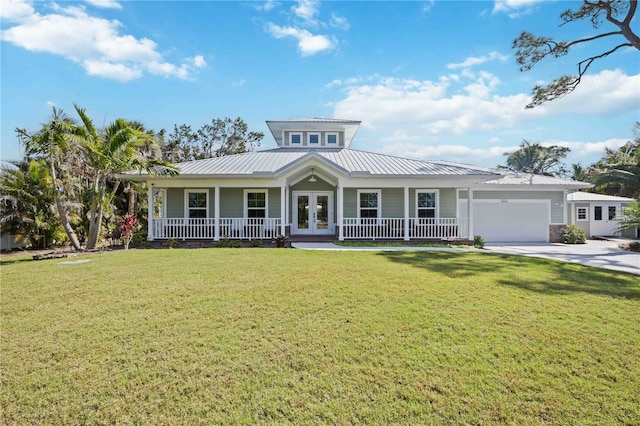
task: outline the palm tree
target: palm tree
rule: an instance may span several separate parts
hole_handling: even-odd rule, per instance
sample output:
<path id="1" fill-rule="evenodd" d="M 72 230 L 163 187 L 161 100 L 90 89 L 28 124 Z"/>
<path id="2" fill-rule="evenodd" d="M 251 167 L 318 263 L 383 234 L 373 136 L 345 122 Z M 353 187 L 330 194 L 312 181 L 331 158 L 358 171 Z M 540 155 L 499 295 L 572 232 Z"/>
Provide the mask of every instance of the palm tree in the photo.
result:
<path id="1" fill-rule="evenodd" d="M 517 151 L 503 154 L 507 156 L 507 168 L 513 171 L 552 176 L 566 174 L 563 166 L 561 160 L 565 158 L 570 149 L 565 147 L 555 146 L 546 147 L 536 143 L 532 143 L 524 140 Z"/>
<path id="2" fill-rule="evenodd" d="M 66 165 L 73 162 L 74 147 L 71 136 L 75 130 L 74 122 L 64 112 L 53 107 L 53 112 L 49 121 L 37 133 L 29 133 L 24 129 L 16 129 L 16 133 L 25 147 L 27 157 L 32 155 L 42 157 L 48 166 L 55 204 L 63 227 L 71 243 L 76 250 L 82 250 L 79 240 L 70 220 L 68 208 L 71 201 L 68 196 L 67 188 L 64 177 L 59 176 L 59 171 L 63 171 Z"/>
<path id="3" fill-rule="evenodd" d="M 605 155 L 595 166 L 598 171 L 595 182 L 598 186 L 598 190 L 610 194 L 635 198 L 640 200 L 640 123 L 636 123 L 636 138 L 632 141 L 627 142 L 626 144 L 617 150 L 606 148 Z"/>
<path id="4" fill-rule="evenodd" d="M 163 171 L 174 170 L 170 164 L 156 160 L 152 157 L 143 156 L 140 148 L 154 144 L 152 132 L 146 132 L 140 124 L 122 119 L 117 119 L 101 131 L 97 130 L 83 108 L 74 105 L 83 125 L 77 128 L 75 134 L 83 148 L 85 158 L 90 170 L 91 185 L 89 192 L 89 209 L 88 213 L 89 231 L 87 242 L 87 249 L 94 249 L 100 236 L 103 217 L 105 210 L 111 203 L 121 183 L 119 173 L 134 169 L 151 171 L 156 167 Z M 112 184 L 107 186 L 109 180 Z"/>
<path id="5" fill-rule="evenodd" d="M 45 248 L 55 242 L 60 243 L 66 238 L 56 211 L 51 179 L 46 163 L 42 160 L 26 160 L 12 162 L 8 165 L 3 165 L 0 174 L 0 227 L 2 231 L 10 233 L 20 240 L 28 239 L 33 248 Z"/>

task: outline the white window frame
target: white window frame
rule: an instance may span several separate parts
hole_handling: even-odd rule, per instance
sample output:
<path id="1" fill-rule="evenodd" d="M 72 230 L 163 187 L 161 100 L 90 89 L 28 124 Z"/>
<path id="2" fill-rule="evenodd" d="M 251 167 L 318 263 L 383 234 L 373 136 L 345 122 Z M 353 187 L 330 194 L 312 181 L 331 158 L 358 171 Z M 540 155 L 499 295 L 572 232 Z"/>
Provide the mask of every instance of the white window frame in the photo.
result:
<path id="1" fill-rule="evenodd" d="M 439 189 L 415 189 L 415 219 L 435 219 L 439 218 Z M 420 210 L 418 201 L 420 193 L 435 193 L 435 205 L 432 209 L 431 207 L 427 208 L 422 208 L 422 210 L 434 209 L 434 218 L 421 218 L 419 215 L 419 210 Z"/>
<path id="2" fill-rule="evenodd" d="M 609 205 L 608 207 L 607 205 L 607 216 L 609 221 L 617 220 L 618 216 L 618 210 L 617 206 L 613 205 Z M 613 207 L 614 211 L 614 216 L 612 217 L 610 213 L 610 211 Z"/>
<path id="3" fill-rule="evenodd" d="M 339 133 L 337 132 L 327 132 L 325 135 L 325 145 L 330 146 L 338 146 L 339 144 Z M 335 143 L 329 142 L 329 136 L 332 135 L 336 137 L 336 139 Z"/>
<path id="4" fill-rule="evenodd" d="M 382 217 L 382 193 L 381 189 L 358 189 L 357 192 L 356 209 L 357 207 L 357 219 L 361 219 L 361 215 L 360 196 L 363 193 L 377 193 L 377 214 L 376 218 L 379 219 Z M 371 218 L 362 218 L 365 219 L 373 219 Z"/>
<path id="5" fill-rule="evenodd" d="M 593 220 L 599 222 L 600 222 L 604 221 L 605 213 L 604 207 L 601 205 L 597 205 L 599 206 L 593 206 Z M 600 211 L 600 219 L 597 218 L 596 211 L 599 207 Z"/>
<path id="6" fill-rule="evenodd" d="M 206 198 L 205 199 L 205 218 L 209 218 L 209 188 L 194 188 L 192 189 L 185 189 L 184 198 L 184 205 L 185 209 L 184 216 L 185 219 L 191 219 L 189 215 L 189 211 L 191 210 L 189 206 L 189 194 L 194 193 L 205 193 Z M 204 210 L 201 208 L 195 208 L 193 209 Z"/>
<path id="7" fill-rule="evenodd" d="M 244 202 L 243 205 L 243 213 L 245 219 L 250 219 L 248 212 L 249 207 L 248 204 L 248 193 L 265 193 L 265 214 L 264 219 L 267 219 L 269 217 L 268 210 L 269 205 L 268 194 L 268 189 L 245 189 L 243 197 Z"/>
<path id="8" fill-rule="evenodd" d="M 588 211 L 589 211 L 588 207 L 576 207 L 576 221 L 587 221 L 589 220 L 588 215 Z M 584 219 L 581 219 L 580 216 L 580 212 L 581 210 L 584 211 Z"/>
<path id="9" fill-rule="evenodd" d="M 307 135 L 307 145 L 312 146 L 320 146 L 321 138 L 321 134 L 317 132 L 309 132 Z M 317 136 L 317 142 L 312 142 L 311 139 L 312 136 Z"/>
<path id="10" fill-rule="evenodd" d="M 303 144 L 303 133 L 301 132 L 290 132 L 289 135 L 289 145 L 292 146 L 302 146 Z M 300 140 L 300 142 L 298 143 L 293 142 L 293 138 L 295 134 L 296 135 L 299 136 Z"/>

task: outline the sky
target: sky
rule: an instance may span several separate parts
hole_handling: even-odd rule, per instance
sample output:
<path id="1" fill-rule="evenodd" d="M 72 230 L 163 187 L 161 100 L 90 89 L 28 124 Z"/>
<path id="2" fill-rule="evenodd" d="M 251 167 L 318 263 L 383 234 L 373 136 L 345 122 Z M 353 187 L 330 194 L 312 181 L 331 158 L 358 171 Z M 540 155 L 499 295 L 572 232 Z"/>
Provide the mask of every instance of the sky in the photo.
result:
<path id="1" fill-rule="evenodd" d="M 264 121 L 269 120 L 321 117 L 363 121 L 350 148 L 421 159 L 446 160 L 491 167 L 505 163 L 504 153 L 514 151 L 523 140 L 572 148 L 566 162 L 588 165 L 603 157 L 605 147 L 618 148 L 633 137 L 633 124 L 640 119 L 640 53 L 629 47 L 594 63 L 578 89 L 567 97 L 533 109 L 526 109 L 532 88 L 566 74 L 575 74 L 577 62 L 623 40 L 617 36 L 605 41 L 580 45 L 564 58 L 545 60 L 528 72 L 519 72 L 511 42 L 523 31 L 569 40 L 592 35 L 596 32 L 587 21 L 559 26 L 561 11 L 581 5 L 578 1 L 503 0 L 489 1 L 174 1 L 118 1 L 114 0 L 54 1 L 1 0 L 1 80 L 1 160 L 19 159 L 24 155 L 14 129 L 36 131 L 48 120 L 54 106 L 74 117 L 74 103 L 84 108 L 99 128 L 118 118 L 141 121 L 148 129 L 172 131 L 174 125 L 188 124 L 196 129 L 215 118 L 242 117 L 252 130 L 265 132 L 260 150 L 277 147 Z M 606 22 L 600 30 L 612 31 Z M 640 28 L 637 17 L 631 26 Z"/>

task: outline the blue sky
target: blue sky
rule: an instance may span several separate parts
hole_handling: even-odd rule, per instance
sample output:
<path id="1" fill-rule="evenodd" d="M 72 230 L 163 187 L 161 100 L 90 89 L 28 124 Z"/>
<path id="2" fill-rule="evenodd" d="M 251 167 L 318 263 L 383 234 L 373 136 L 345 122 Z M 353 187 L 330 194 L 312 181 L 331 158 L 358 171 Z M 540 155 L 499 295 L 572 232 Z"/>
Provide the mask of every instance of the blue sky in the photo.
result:
<path id="1" fill-rule="evenodd" d="M 86 2 L 2 0 L 1 83 L 1 159 L 18 159 L 23 153 L 13 130 L 17 127 L 35 130 L 49 118 L 53 104 L 73 116 L 73 102 L 85 108 L 98 126 L 120 117 L 141 121 L 149 128 L 171 130 L 174 124 L 189 124 L 196 128 L 216 117 L 242 117 L 252 129 L 266 132 L 261 150 L 275 147 L 264 121 L 290 118 L 329 117 L 363 121 L 352 148 L 416 158 L 441 159 L 490 166 L 504 163 L 503 153 L 514 149 L 523 140 L 571 147 L 569 162 L 592 163 L 602 156 L 605 146 L 617 148 L 632 137 L 633 123 L 640 119 L 640 54 L 631 47 L 595 64 L 581 86 L 569 97 L 526 111 L 532 87 L 563 74 L 574 74 L 576 63 L 602 46 L 581 46 L 565 58 L 545 61 L 527 73 L 519 73 L 510 44 L 522 30 L 567 39 L 594 34 L 588 23 L 576 23 L 558 28 L 560 12 L 580 3 L 531 0 L 479 1 L 323 1 L 194 1 L 188 2 L 91 0 Z"/>

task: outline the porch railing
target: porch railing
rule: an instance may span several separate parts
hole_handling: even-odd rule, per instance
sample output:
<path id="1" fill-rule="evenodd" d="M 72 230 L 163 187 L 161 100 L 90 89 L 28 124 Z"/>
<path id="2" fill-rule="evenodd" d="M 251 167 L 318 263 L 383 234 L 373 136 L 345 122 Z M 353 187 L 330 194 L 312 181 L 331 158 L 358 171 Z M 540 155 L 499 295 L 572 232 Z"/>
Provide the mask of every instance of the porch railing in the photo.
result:
<path id="1" fill-rule="evenodd" d="M 343 234 L 345 239 L 405 239 L 405 218 L 343 218 Z M 468 238 L 468 220 L 455 218 L 409 218 L 409 239 L 435 239 Z"/>
<path id="2" fill-rule="evenodd" d="M 183 240 L 192 239 L 215 239 L 215 219 L 211 218 L 194 219 L 172 218 L 155 218 L 153 221 L 153 237 L 156 239 L 179 239 Z M 219 223 L 220 229 L 219 238 L 240 239 L 268 239 L 273 238 L 280 234 L 281 219 L 277 218 L 220 218 Z"/>
<path id="3" fill-rule="evenodd" d="M 232 239 L 270 239 L 275 237 L 280 234 L 281 219 L 277 218 L 220 218 L 220 237 Z"/>

